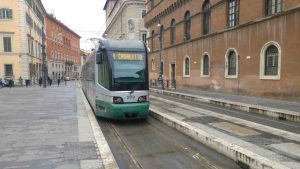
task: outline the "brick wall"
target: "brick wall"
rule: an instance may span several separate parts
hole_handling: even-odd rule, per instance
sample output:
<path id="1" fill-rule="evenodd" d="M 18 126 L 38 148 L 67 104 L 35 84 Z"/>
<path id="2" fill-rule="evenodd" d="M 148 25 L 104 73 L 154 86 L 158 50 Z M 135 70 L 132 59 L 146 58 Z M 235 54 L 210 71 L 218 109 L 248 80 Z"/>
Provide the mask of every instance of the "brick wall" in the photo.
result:
<path id="1" fill-rule="evenodd" d="M 190 87 L 229 92 L 235 93 L 237 92 L 252 95 L 279 98 L 286 97 L 294 99 L 300 99 L 300 67 L 296 65 L 300 60 L 298 56 L 300 43 L 300 35 L 299 31 L 300 25 L 300 1 L 288 0 L 284 1 L 283 12 L 270 16 L 265 16 L 265 0 L 240 0 L 239 26 L 228 28 L 228 6 L 227 1 L 217 0 L 211 0 L 211 32 L 207 35 L 203 35 L 203 28 L 202 1 L 183 0 L 174 7 L 174 3 L 180 1 L 161 1 L 158 5 L 151 9 L 145 18 L 145 25 L 149 28 L 150 32 L 154 29 L 155 33 L 154 41 L 156 48 L 150 52 L 149 63 L 154 59 L 156 67 L 159 65 L 159 43 L 158 34 L 159 28 L 157 27 L 158 19 L 164 27 L 164 38 L 162 54 L 164 63 L 164 79 L 170 79 L 170 63 L 176 63 L 176 78 L 178 87 Z M 264 47 L 269 41 L 279 45 L 279 49 L 281 53 L 280 77 L 276 79 L 265 79 L 260 76 L 261 67 L 261 53 Z M 239 65 L 237 78 L 225 78 L 225 68 L 226 52 L 230 49 L 235 50 L 239 58 L 238 65 Z M 184 32 L 184 14 L 188 9 L 192 16 L 191 41 L 183 42 Z M 201 59 L 205 52 L 209 53 L 210 61 L 210 73 L 208 77 L 200 77 Z M 176 41 L 174 45 L 170 45 L 170 26 L 172 18 L 176 18 Z M 190 77 L 183 77 L 183 61 L 185 56 L 190 56 Z M 154 72 L 149 64 L 150 78 L 157 78 L 159 69 L 157 67 Z M 148 46 L 151 46 L 151 37 L 148 38 Z"/>

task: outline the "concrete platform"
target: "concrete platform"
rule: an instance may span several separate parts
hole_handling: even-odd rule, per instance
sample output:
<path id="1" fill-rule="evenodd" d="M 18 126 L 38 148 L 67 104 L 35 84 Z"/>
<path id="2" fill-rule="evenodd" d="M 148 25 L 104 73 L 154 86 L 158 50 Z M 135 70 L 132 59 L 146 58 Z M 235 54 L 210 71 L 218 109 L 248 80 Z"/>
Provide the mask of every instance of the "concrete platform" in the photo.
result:
<path id="1" fill-rule="evenodd" d="M 294 121 L 299 122 L 300 120 L 300 102 L 294 102 L 284 101 L 269 99 L 247 96 L 236 95 L 223 93 L 203 91 L 201 90 L 186 89 L 168 90 L 161 90 L 153 88 L 150 91 L 166 95 L 192 100 L 198 102 L 203 102 L 230 108 L 240 110 L 246 111 L 250 113 L 256 113 L 277 118 L 284 120 Z"/>
<path id="2" fill-rule="evenodd" d="M 71 81 L 65 86 L 64 84 L 60 86 L 52 85 L 52 87 L 42 88 L 38 86 L 34 86 L 13 88 L 0 88 L 0 168 L 5 169 L 85 169 L 118 168 L 111 153 L 103 136 L 100 128 L 95 127 L 96 121 L 80 89 L 75 83 Z"/>
<path id="3" fill-rule="evenodd" d="M 249 121 L 229 116 L 224 115 L 207 110 L 195 107 L 169 100 L 153 96 L 151 96 L 151 101 L 152 103 L 150 107 L 151 115 L 170 126 L 180 131 L 232 159 L 238 163 L 244 164 L 253 169 L 300 169 L 300 155 L 298 150 L 300 145 L 300 135 L 282 130 L 259 124 Z"/>

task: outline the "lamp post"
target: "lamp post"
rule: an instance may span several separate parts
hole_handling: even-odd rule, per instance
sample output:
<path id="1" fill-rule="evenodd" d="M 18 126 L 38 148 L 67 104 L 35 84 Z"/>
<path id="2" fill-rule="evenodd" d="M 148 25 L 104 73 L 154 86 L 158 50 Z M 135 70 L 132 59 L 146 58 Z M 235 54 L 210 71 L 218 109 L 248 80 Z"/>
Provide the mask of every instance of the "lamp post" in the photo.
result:
<path id="1" fill-rule="evenodd" d="M 42 27 L 42 76 L 43 88 L 46 88 L 46 67 L 45 63 L 46 59 L 45 44 L 45 38 L 44 27 Z"/>
<path id="2" fill-rule="evenodd" d="M 159 22 L 157 26 L 159 29 L 159 63 L 160 61 L 159 66 L 159 73 L 158 84 L 158 88 L 162 89 L 163 90 L 164 88 L 162 72 L 163 71 L 162 68 L 162 31 L 163 31 L 160 23 Z"/>

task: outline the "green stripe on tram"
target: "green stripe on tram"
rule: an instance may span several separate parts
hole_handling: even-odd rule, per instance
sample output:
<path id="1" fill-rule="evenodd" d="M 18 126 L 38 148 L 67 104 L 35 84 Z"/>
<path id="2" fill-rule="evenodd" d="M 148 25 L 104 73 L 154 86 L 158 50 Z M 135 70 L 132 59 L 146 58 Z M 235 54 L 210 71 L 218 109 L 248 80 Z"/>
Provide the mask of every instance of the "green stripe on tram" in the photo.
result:
<path id="1" fill-rule="evenodd" d="M 98 116 L 102 116 L 107 118 L 122 119 L 132 119 L 147 118 L 149 109 L 149 102 L 139 103 L 118 104 L 114 104 L 112 103 L 99 100 L 96 100 L 96 115 Z"/>

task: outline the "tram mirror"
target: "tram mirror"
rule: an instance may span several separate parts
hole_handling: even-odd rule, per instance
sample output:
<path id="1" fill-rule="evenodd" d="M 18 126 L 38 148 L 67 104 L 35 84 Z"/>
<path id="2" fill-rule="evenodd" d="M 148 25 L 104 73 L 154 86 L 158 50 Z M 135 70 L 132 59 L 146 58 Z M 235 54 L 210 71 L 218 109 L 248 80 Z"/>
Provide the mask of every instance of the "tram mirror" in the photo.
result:
<path id="1" fill-rule="evenodd" d="M 103 56 L 103 54 L 101 53 L 96 53 L 96 60 L 97 64 L 102 64 Z"/>

